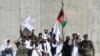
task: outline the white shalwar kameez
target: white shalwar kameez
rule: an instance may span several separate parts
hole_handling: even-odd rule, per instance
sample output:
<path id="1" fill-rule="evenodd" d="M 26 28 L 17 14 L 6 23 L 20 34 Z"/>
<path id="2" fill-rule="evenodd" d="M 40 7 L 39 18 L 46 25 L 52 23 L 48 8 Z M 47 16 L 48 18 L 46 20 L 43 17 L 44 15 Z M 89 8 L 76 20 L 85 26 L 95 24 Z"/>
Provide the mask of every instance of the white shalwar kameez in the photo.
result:
<path id="1" fill-rule="evenodd" d="M 38 45 L 35 49 L 35 45 L 33 46 L 34 48 L 32 52 L 32 56 L 39 56 L 40 54 L 39 55 L 40 50 Z"/>
<path id="2" fill-rule="evenodd" d="M 72 56 L 79 56 L 78 49 L 78 47 L 76 43 L 75 42 L 74 40 L 74 44 L 73 49 L 71 55 Z"/>
<path id="3" fill-rule="evenodd" d="M 61 50 L 62 52 L 63 43 L 57 45 L 56 54 L 55 56 L 62 56 Z"/>
<path id="4" fill-rule="evenodd" d="M 7 48 L 11 48 L 12 50 L 12 45 L 10 43 L 8 46 L 7 41 L 8 40 L 7 38 L 4 42 L 4 45 L 2 45 L 1 50 L 3 51 Z M 11 53 L 10 54 L 6 54 L 6 56 L 12 56 Z"/>

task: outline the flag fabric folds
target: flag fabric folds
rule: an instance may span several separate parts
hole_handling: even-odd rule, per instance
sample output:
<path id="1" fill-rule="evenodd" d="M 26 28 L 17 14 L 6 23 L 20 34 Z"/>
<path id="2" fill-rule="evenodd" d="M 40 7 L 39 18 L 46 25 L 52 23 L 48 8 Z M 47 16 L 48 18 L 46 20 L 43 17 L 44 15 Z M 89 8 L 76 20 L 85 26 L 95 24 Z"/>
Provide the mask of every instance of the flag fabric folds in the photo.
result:
<path id="1" fill-rule="evenodd" d="M 60 12 L 57 18 L 57 20 L 62 26 L 64 28 L 67 22 L 67 17 L 64 12 L 62 7 L 60 11 Z"/>

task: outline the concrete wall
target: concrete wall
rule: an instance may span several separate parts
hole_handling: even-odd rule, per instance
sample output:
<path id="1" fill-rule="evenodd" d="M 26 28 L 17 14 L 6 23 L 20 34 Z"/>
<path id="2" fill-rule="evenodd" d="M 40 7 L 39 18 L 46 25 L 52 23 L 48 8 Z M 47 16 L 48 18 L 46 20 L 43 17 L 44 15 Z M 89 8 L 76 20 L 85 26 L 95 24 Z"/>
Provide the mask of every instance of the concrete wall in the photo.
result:
<path id="1" fill-rule="evenodd" d="M 29 15 L 37 21 L 37 26 L 35 30 L 36 34 L 40 32 L 42 29 L 42 32 L 44 28 L 48 28 L 48 29 L 52 28 L 55 22 L 61 8 L 61 0 L 0 0 L 0 45 L 3 44 L 4 40 L 4 39 L 8 38 L 12 40 L 12 42 L 19 37 L 19 27 L 22 23 L 28 16 Z M 100 1 L 98 0 L 64 0 L 64 10 L 67 15 L 68 19 L 68 23 L 66 27 L 64 29 L 64 35 L 67 36 L 65 35 L 70 35 L 75 32 L 80 33 L 83 35 L 83 34 L 88 33 L 91 40 L 94 41 L 95 46 L 96 48 L 96 52 L 100 52 L 100 39 L 99 41 L 100 33 L 100 18 L 99 13 L 100 15 L 100 11 L 99 8 L 100 10 L 99 4 L 100 6 Z M 60 29 L 61 31 L 61 27 L 59 24 Z M 82 36 L 81 37 L 82 39 Z"/>

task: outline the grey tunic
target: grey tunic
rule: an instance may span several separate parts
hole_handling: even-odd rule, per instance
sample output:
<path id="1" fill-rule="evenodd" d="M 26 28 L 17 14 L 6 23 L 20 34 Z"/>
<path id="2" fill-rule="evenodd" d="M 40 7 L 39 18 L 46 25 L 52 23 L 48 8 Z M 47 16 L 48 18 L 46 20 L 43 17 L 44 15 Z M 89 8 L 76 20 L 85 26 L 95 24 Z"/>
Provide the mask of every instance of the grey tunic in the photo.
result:
<path id="1" fill-rule="evenodd" d="M 92 41 L 88 40 L 84 40 L 81 42 L 81 46 L 82 52 L 81 51 L 82 56 L 94 56 L 95 55 L 95 51 Z"/>
<path id="2" fill-rule="evenodd" d="M 17 50 L 16 52 L 16 56 L 28 56 L 27 52 L 29 51 L 26 49 L 25 45 L 20 45 Z"/>

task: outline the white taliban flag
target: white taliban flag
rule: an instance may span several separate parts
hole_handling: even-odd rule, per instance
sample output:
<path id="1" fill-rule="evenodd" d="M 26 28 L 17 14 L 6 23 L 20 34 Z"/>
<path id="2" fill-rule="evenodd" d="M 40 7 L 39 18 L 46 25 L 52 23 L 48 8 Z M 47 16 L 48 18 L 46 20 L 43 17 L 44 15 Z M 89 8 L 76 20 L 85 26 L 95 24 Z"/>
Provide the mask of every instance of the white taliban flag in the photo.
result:
<path id="1" fill-rule="evenodd" d="M 53 28 L 54 30 L 53 29 L 53 34 L 55 34 L 55 38 L 58 42 L 59 40 L 60 31 L 57 23 L 56 21 L 55 24 Z"/>
<path id="2" fill-rule="evenodd" d="M 27 19 L 26 17 L 26 19 L 22 25 L 28 29 L 30 31 L 32 31 L 32 29 L 35 29 L 35 25 L 36 21 L 35 20 L 30 18 L 30 17 L 29 15 Z"/>

